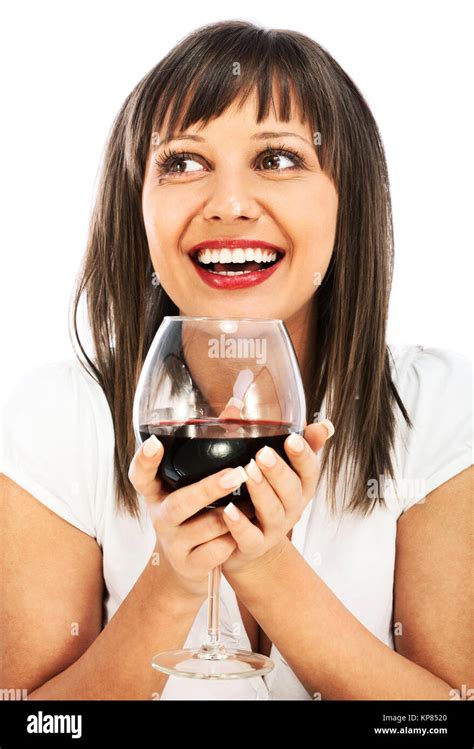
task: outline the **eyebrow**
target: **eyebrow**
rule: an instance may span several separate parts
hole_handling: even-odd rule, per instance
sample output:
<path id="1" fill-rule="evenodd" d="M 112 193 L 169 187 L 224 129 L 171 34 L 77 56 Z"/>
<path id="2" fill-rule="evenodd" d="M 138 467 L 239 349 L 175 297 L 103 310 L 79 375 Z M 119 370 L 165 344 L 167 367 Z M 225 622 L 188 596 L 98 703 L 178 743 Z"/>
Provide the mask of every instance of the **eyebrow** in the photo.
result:
<path id="1" fill-rule="evenodd" d="M 290 132 L 262 131 L 263 132 L 258 132 L 251 136 L 251 140 L 262 140 L 277 137 L 286 137 L 291 136 L 299 139 L 312 148 L 312 144 L 306 139 L 296 133 Z M 162 146 L 174 141 L 189 140 L 199 142 L 205 142 L 205 138 L 201 136 L 189 133 L 181 132 L 169 135 L 170 137 L 159 141 L 158 146 Z"/>

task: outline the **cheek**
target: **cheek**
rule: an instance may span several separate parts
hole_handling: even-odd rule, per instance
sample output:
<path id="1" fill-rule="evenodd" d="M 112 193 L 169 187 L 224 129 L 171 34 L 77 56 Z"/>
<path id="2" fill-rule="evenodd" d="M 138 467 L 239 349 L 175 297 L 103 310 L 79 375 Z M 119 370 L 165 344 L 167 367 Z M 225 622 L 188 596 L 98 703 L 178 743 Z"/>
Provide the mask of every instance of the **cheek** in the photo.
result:
<path id="1" fill-rule="evenodd" d="M 336 233 L 338 200 L 336 191 L 330 183 L 316 189 L 310 190 L 306 188 L 300 192 L 297 199 L 292 201 L 290 211 L 288 203 L 281 207 L 280 217 L 285 216 L 285 226 L 291 242 L 295 249 L 294 266 L 298 273 L 298 277 L 305 286 L 313 283 L 313 274 L 321 274 L 317 276 L 321 281 L 327 269 L 332 255 Z"/>
<path id="2" fill-rule="evenodd" d="M 184 211 L 177 206 L 176 202 L 160 198 L 159 205 L 156 199 L 149 197 L 143 200 L 143 217 L 150 253 L 152 260 L 162 264 L 169 263 L 176 255 L 176 249 L 179 244 L 179 239 L 186 223 Z M 173 248 L 174 252 L 165 252 L 164 248 Z"/>
<path id="3" fill-rule="evenodd" d="M 313 236 L 314 242 L 322 249 L 328 245 L 332 246 L 334 241 L 337 217 L 337 195 L 333 188 L 320 189 L 302 191 L 299 199 L 292 204 L 292 224 L 296 235 L 308 237 L 308 231 Z"/>

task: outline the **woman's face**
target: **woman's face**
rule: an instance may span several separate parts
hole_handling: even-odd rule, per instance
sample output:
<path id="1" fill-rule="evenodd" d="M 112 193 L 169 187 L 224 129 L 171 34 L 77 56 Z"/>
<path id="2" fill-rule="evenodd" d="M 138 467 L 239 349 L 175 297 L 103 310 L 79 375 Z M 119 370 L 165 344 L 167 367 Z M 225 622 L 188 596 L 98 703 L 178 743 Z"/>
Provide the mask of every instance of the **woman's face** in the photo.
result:
<path id="1" fill-rule="evenodd" d="M 239 110 L 235 103 L 220 116 L 203 127 L 193 126 L 175 140 L 162 144 L 163 132 L 156 134 L 148 156 L 142 196 L 142 209 L 152 263 L 165 291 L 178 307 L 181 314 L 195 316 L 276 318 L 287 321 L 303 313 L 328 269 L 335 237 L 338 199 L 334 184 L 320 168 L 310 127 L 295 118 L 282 123 L 272 114 L 256 125 L 256 100 L 254 95 Z M 275 258 L 274 249 L 265 249 L 263 242 L 278 248 L 276 265 L 271 271 L 272 259 L 262 263 L 262 258 Z M 162 161 L 171 150 L 179 154 L 158 168 L 154 159 Z M 198 244 L 210 250 L 198 257 L 194 249 Z M 211 246 L 215 240 L 223 240 L 221 249 Z M 253 254 L 248 247 L 248 240 L 254 241 Z M 296 150 L 301 160 L 291 154 Z M 260 257 L 256 247 L 263 248 Z"/>

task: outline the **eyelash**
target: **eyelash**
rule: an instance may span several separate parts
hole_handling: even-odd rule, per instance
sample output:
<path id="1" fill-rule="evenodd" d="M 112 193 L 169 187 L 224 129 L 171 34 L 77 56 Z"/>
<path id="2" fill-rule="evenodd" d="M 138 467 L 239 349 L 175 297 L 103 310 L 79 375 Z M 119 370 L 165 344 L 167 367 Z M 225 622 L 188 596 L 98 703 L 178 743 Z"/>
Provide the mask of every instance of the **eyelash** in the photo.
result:
<path id="1" fill-rule="evenodd" d="M 177 151 L 173 149 L 163 151 L 159 157 L 155 156 L 154 163 L 159 175 L 164 176 L 168 174 L 185 174 L 177 172 L 173 173 L 170 171 L 174 161 L 184 161 L 188 159 L 192 159 L 197 155 L 182 151 Z M 290 168 L 273 170 L 263 170 L 266 171 L 290 171 L 293 169 L 298 169 L 306 166 L 306 162 L 303 156 L 297 151 L 284 146 L 276 148 L 267 145 L 265 150 L 258 155 L 254 163 L 260 158 L 271 156 L 285 156 L 295 160 L 295 166 Z"/>

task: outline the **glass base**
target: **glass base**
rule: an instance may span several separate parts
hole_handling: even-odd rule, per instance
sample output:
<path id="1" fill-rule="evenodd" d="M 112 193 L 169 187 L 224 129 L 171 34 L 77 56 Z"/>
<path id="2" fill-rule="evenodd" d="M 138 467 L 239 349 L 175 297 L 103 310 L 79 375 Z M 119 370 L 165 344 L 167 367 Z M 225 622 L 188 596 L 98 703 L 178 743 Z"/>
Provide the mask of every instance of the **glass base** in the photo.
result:
<path id="1" fill-rule="evenodd" d="M 233 679 L 250 678 L 267 674 L 274 668 L 274 663 L 270 658 L 253 652 L 229 648 L 225 647 L 221 642 L 214 645 L 210 644 L 196 649 L 183 649 L 161 652 L 152 658 L 151 664 L 156 670 L 171 675 L 191 678 L 210 679 Z"/>

